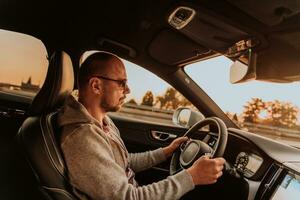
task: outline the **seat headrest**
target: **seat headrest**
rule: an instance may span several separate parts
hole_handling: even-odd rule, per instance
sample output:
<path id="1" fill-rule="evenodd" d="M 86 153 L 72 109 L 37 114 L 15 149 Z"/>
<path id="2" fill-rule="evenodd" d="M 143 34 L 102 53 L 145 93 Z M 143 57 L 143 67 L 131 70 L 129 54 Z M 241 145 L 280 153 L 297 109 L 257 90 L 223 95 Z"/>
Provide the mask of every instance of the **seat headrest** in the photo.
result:
<path id="1" fill-rule="evenodd" d="M 62 51 L 57 51 L 52 54 L 50 59 L 47 73 L 45 81 L 42 87 L 33 100 L 29 110 L 29 115 L 34 116 L 51 112 L 55 111 L 58 108 L 63 105 L 65 98 L 72 92 L 74 85 L 74 78 L 73 67 L 72 62 L 70 56 L 66 53 Z"/>

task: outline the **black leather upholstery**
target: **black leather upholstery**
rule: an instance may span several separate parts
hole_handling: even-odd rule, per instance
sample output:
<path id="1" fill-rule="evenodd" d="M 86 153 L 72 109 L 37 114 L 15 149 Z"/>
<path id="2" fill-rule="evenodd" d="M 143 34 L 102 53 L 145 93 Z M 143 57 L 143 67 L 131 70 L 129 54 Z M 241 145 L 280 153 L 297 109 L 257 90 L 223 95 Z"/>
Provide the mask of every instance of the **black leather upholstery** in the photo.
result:
<path id="1" fill-rule="evenodd" d="M 59 200 L 72 200 L 77 199 L 73 194 L 66 175 L 66 169 L 58 140 L 60 133 L 60 129 L 57 123 L 57 111 L 63 104 L 66 97 L 72 92 L 74 84 L 74 79 L 72 63 L 70 57 L 64 52 L 55 52 L 50 59 L 47 75 L 44 85 L 34 99 L 30 108 L 29 117 L 25 120 L 18 133 L 18 138 L 24 150 L 27 159 L 36 177 L 41 190 L 48 199 Z"/>

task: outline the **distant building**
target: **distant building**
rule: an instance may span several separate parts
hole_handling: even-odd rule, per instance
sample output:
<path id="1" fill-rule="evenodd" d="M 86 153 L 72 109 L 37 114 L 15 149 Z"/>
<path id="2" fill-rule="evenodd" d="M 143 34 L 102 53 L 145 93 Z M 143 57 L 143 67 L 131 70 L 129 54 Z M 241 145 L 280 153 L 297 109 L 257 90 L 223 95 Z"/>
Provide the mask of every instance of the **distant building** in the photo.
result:
<path id="1" fill-rule="evenodd" d="M 35 85 L 31 83 L 31 78 L 30 76 L 27 82 L 23 82 L 22 80 L 20 89 L 26 91 L 38 92 L 40 89 L 39 85 Z"/>

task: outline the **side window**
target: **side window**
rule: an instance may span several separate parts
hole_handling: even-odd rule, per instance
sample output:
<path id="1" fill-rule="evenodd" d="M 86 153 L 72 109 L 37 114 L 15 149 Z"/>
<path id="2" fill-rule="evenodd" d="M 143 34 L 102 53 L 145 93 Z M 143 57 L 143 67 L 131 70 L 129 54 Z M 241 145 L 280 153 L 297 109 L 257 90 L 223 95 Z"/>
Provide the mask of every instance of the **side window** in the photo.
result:
<path id="1" fill-rule="evenodd" d="M 10 94 L 32 98 L 34 97 L 41 87 L 44 81 L 47 71 L 48 62 L 47 57 L 47 52 L 45 47 L 41 41 L 31 36 L 19 33 L 9 31 L 1 30 L 0 28 L 0 95 Z"/>
<path id="2" fill-rule="evenodd" d="M 110 113 L 111 116 L 117 116 L 129 118 L 136 120 L 140 120 L 145 121 L 169 125 L 173 125 L 172 120 L 173 111 L 179 107 L 188 107 L 197 110 L 186 98 L 170 85 L 156 75 L 137 65 L 123 59 L 122 59 L 124 63 L 126 68 L 128 81 L 128 85 L 131 91 L 127 96 L 125 102 L 119 112 Z M 96 50 L 92 50 L 90 51 L 86 51 L 82 56 L 80 60 L 80 64 L 90 55 L 98 51 Z M 75 90 L 73 94 L 77 97 L 77 91 Z"/>
<path id="3" fill-rule="evenodd" d="M 127 95 L 127 98 L 120 112 L 116 113 L 120 116 L 124 116 L 128 118 L 132 118 L 137 120 L 141 120 L 160 123 L 163 124 L 173 125 L 172 120 L 172 116 L 175 109 L 182 106 L 187 107 L 193 107 L 191 103 L 182 95 L 175 89 L 156 75 L 148 71 L 141 67 L 127 61 L 123 60 L 126 67 L 129 87 L 130 87 L 131 93 Z"/>

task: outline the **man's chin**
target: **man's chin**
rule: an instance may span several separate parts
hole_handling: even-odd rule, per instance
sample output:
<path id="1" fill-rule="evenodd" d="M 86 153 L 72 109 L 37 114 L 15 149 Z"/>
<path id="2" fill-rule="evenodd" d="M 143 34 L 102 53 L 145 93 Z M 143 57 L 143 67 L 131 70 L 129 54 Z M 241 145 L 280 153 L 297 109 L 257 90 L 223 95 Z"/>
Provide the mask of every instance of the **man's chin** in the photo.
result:
<path id="1" fill-rule="evenodd" d="M 116 112 L 120 110 L 122 105 L 123 104 L 116 106 L 115 107 L 111 107 L 108 112 Z"/>
<path id="2" fill-rule="evenodd" d="M 121 108 L 121 106 L 124 104 L 121 105 L 116 107 L 115 112 L 119 111 Z"/>
<path id="3" fill-rule="evenodd" d="M 105 108 L 106 112 L 115 112 L 119 111 L 124 103 L 124 100 L 120 100 L 122 101 L 119 101 L 118 105 L 113 106 L 111 105 L 112 106 L 106 105 Z"/>

